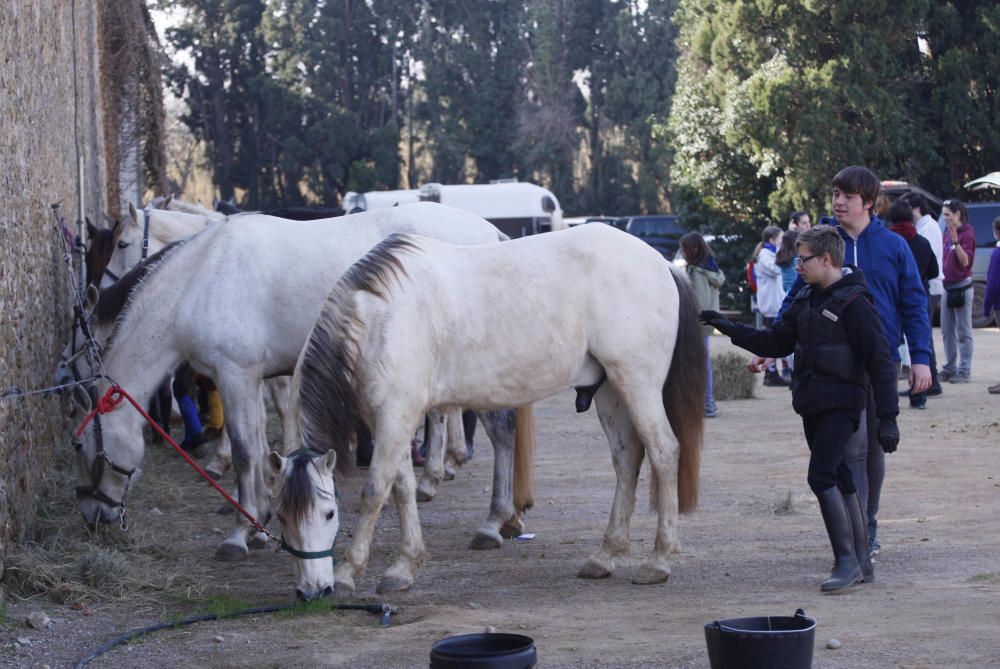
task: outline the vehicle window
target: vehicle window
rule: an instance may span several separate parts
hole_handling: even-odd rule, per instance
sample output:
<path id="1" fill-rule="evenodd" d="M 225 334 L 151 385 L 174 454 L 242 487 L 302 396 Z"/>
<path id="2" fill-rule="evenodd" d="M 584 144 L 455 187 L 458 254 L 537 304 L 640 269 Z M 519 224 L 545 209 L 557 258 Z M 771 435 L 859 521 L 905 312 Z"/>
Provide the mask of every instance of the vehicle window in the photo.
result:
<path id="1" fill-rule="evenodd" d="M 969 220 L 975 231 L 977 247 L 992 247 L 997 243 L 993 233 L 993 222 L 1000 214 L 1000 203 L 983 204 L 981 205 L 967 205 Z"/>

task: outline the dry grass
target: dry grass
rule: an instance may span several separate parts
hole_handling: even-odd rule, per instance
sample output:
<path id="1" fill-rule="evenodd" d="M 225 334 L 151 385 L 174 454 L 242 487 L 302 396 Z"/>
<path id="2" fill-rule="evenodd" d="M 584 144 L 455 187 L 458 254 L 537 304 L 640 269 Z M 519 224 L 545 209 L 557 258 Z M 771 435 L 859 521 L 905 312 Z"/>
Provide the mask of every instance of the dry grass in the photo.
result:
<path id="1" fill-rule="evenodd" d="M 713 389 L 716 400 L 754 399 L 754 390 L 758 375 L 747 372 L 746 365 L 749 359 L 733 352 L 726 352 L 712 357 L 713 382 Z"/>
<path id="2" fill-rule="evenodd" d="M 185 506 L 185 484 L 195 485 L 183 464 L 160 447 L 148 447 L 146 454 L 146 474 L 128 498 L 128 516 L 131 527 L 126 533 L 117 525 L 105 526 L 91 532 L 83 525 L 73 493 L 77 484 L 75 461 L 68 449 L 59 449 L 45 476 L 45 490 L 36 507 L 36 517 L 30 534 L 20 550 L 5 559 L 4 583 L 9 594 L 21 598 L 44 596 L 61 603 L 144 599 L 168 591 L 186 592 L 189 597 L 205 589 L 196 571 L 181 563 L 175 539 L 183 529 L 171 514 L 163 514 L 155 509 L 176 510 Z"/>

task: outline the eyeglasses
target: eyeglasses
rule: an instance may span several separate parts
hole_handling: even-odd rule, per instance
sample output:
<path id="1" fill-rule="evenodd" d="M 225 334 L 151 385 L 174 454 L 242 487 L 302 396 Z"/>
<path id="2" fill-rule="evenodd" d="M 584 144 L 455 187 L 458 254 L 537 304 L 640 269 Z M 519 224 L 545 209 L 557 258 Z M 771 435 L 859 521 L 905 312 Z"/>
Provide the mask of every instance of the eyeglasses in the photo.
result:
<path id="1" fill-rule="evenodd" d="M 818 253 L 805 257 L 797 256 L 793 258 L 793 266 L 797 268 L 804 264 L 810 260 L 820 256 L 824 254 Z"/>

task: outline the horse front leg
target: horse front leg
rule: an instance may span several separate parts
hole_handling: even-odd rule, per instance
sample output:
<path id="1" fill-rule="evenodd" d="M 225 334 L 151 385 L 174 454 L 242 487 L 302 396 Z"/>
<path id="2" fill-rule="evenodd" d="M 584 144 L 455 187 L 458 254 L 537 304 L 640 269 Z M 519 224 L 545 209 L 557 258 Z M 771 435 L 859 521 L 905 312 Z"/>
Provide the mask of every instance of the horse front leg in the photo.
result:
<path id="1" fill-rule="evenodd" d="M 265 414 L 262 389 L 260 380 L 241 376 L 236 378 L 220 379 L 219 390 L 226 407 L 225 425 L 232 451 L 232 460 L 237 480 L 237 498 L 241 506 L 261 523 L 266 525 L 270 516 L 270 506 L 264 476 L 264 460 L 266 452 Z M 252 529 L 248 520 L 241 514 L 236 514 L 236 528 L 223 542 L 217 550 L 216 557 L 225 561 L 243 560 L 248 553 L 248 533 L 253 535 L 252 543 L 256 546 L 262 545 L 263 539 Z"/>
<path id="2" fill-rule="evenodd" d="M 363 572 L 369 558 L 374 530 L 382 509 L 401 467 L 412 467 L 410 456 L 410 441 L 420 415 L 411 416 L 411 420 L 401 421 L 392 420 L 392 426 L 386 425 L 389 421 L 385 416 L 399 416 L 404 414 L 386 411 L 376 417 L 374 435 L 375 447 L 369 469 L 368 478 L 361 491 L 361 507 L 350 545 L 336 567 L 334 593 L 336 597 L 349 597 L 356 589 L 356 578 Z"/>
<path id="3" fill-rule="evenodd" d="M 394 592 L 407 590 L 412 586 L 416 570 L 427 560 L 427 554 L 424 545 L 415 496 L 415 479 L 412 466 L 405 460 L 397 473 L 392 491 L 399 519 L 401 542 L 400 553 L 397 559 L 384 574 L 376 589 L 378 593 Z"/>
<path id="4" fill-rule="evenodd" d="M 482 411 L 477 413 L 493 446 L 494 460 L 492 493 L 489 513 L 485 523 L 480 526 L 470 543 L 470 548 L 479 550 L 500 548 L 505 537 L 509 538 L 520 534 L 523 528 L 514 505 L 513 492 L 514 451 L 516 423 L 516 409 L 505 409 L 496 411 Z"/>
<path id="5" fill-rule="evenodd" d="M 291 408 L 291 377 L 287 376 L 279 376 L 269 378 L 264 381 L 264 385 L 273 407 L 277 414 L 282 425 L 284 435 L 294 431 L 290 425 L 290 423 L 294 418 Z"/>
<path id="6" fill-rule="evenodd" d="M 456 468 L 465 464 L 468 459 L 468 451 L 465 444 L 464 431 L 462 420 L 462 409 L 458 407 L 450 407 L 445 414 L 446 422 L 446 436 L 445 480 L 454 480 L 456 473 Z"/>
<path id="7" fill-rule="evenodd" d="M 427 452 L 422 475 L 416 491 L 416 499 L 420 502 L 427 502 L 432 500 L 436 494 L 436 486 L 444 479 L 445 433 L 445 414 L 436 409 L 432 409 L 427 412 L 427 429 L 424 436 L 424 441 L 427 445 Z"/>
<path id="8" fill-rule="evenodd" d="M 589 557 L 577 575 L 581 578 L 597 579 L 609 577 L 614 568 L 614 559 L 629 553 L 629 528 L 635 502 L 635 493 L 643 455 L 643 450 L 626 406 L 610 383 L 603 383 L 595 398 L 600 420 L 608 441 L 616 476 L 616 488 L 608 524 L 600 548 Z"/>

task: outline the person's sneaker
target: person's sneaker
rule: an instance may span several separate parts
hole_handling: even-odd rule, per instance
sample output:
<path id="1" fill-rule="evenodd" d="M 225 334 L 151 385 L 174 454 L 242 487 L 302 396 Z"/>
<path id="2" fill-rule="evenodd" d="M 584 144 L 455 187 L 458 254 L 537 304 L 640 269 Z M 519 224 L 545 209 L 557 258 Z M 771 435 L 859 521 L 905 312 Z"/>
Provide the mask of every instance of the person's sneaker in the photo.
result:
<path id="1" fill-rule="evenodd" d="M 949 382 L 953 384 L 965 384 L 970 382 L 970 378 L 968 374 L 956 373 L 950 378 Z"/>
<path id="2" fill-rule="evenodd" d="M 931 386 L 925 393 L 927 396 L 934 397 L 942 395 L 943 391 L 940 382 L 936 384 Z"/>
<path id="3" fill-rule="evenodd" d="M 915 400 L 911 399 L 910 404 L 910 408 L 920 410 L 926 409 L 926 398 L 920 398 L 919 400 Z"/>
<path id="4" fill-rule="evenodd" d="M 718 415 L 718 411 L 716 407 L 705 408 L 705 417 L 709 418 L 713 418 Z"/>
<path id="5" fill-rule="evenodd" d="M 954 372 L 942 369 L 939 373 L 938 378 L 940 382 L 949 382 L 954 375 Z"/>
<path id="6" fill-rule="evenodd" d="M 1000 384 L 995 384 L 997 385 L 990 386 L 988 389 L 988 393 L 991 394 L 1000 394 Z"/>

